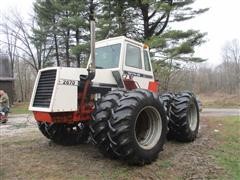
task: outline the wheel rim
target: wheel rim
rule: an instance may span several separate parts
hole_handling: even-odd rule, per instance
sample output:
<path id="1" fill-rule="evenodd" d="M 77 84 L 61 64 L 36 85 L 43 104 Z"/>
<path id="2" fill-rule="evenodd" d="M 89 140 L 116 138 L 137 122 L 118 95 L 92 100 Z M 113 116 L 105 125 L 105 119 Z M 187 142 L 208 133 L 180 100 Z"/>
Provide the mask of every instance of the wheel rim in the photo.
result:
<path id="1" fill-rule="evenodd" d="M 190 129 L 193 131 L 195 131 L 197 127 L 198 119 L 197 113 L 197 109 L 194 103 L 193 102 L 190 106 L 190 108 L 187 116 L 189 124 Z"/>
<path id="2" fill-rule="evenodd" d="M 162 132 L 162 121 L 161 116 L 157 109 L 151 106 L 146 106 L 148 107 L 143 108 L 138 115 L 135 123 L 134 134 L 135 132 L 135 137 L 139 146 L 144 149 L 147 150 L 152 149 L 158 142 L 161 136 Z"/>

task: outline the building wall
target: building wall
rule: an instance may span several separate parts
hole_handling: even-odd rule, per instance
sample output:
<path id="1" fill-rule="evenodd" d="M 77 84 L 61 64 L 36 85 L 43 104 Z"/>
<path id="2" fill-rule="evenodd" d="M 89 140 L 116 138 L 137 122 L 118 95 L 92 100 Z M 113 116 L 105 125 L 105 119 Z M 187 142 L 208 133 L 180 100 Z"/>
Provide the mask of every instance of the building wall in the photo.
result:
<path id="1" fill-rule="evenodd" d="M 13 104 L 14 98 L 14 82 L 13 73 L 11 69 L 10 62 L 8 57 L 7 54 L 1 53 L 0 51 L 0 89 L 4 90 L 8 95 L 10 100 L 10 104 Z"/>
<path id="2" fill-rule="evenodd" d="M 3 77 L 10 78 L 8 77 L 13 77 L 12 71 L 11 68 L 9 59 L 7 55 L 2 53 L 0 53 L 0 78 Z"/>

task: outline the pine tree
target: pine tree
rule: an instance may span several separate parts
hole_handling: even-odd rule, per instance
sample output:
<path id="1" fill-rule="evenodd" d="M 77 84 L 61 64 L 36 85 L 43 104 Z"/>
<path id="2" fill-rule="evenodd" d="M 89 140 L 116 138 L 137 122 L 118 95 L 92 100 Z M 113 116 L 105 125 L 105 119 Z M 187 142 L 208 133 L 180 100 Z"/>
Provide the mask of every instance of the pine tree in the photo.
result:
<path id="1" fill-rule="evenodd" d="M 194 30 L 183 31 L 171 30 L 167 27 L 172 23 L 180 22 L 191 19 L 209 9 L 192 9 L 190 5 L 194 3 L 194 0 L 184 0 L 180 1 L 166 0 L 115 0 L 99 0 L 94 2 L 97 24 L 97 39 L 103 39 L 116 36 L 123 35 L 149 44 L 154 57 L 155 61 L 159 63 L 167 63 L 166 59 L 195 62 L 202 61 L 202 59 L 194 57 L 194 48 L 202 43 L 204 38 L 205 34 Z M 52 54 L 55 58 L 58 66 L 63 65 L 70 66 L 75 64 L 79 67 L 89 53 L 88 49 L 89 43 L 89 7 L 93 0 L 89 0 L 85 1 L 81 0 L 37 0 L 34 5 L 34 9 L 36 14 L 38 25 L 41 29 L 41 33 L 46 35 L 49 44 L 54 44 Z"/>
<path id="2" fill-rule="evenodd" d="M 125 0 L 118 1 L 116 0 L 100 0 L 98 6 L 97 13 L 97 18 L 98 22 L 97 27 L 98 25 L 99 30 L 97 34 L 97 39 L 103 39 L 111 37 L 120 36 L 124 36 L 131 37 L 132 31 L 134 31 L 133 27 L 132 25 L 135 19 L 133 14 L 134 10 L 130 5 L 129 1 Z"/>
<path id="3" fill-rule="evenodd" d="M 87 44 L 89 32 L 88 14 L 88 6 L 86 6 L 86 1 L 82 0 L 70 0 L 66 1 L 58 0 L 37 0 L 34 5 L 34 9 L 36 16 L 38 26 L 41 26 L 43 30 L 47 34 L 49 39 L 49 43 L 54 44 L 54 51 L 56 52 L 51 54 L 56 58 L 56 62 L 58 66 L 75 66 L 80 67 L 81 63 L 86 56 L 86 53 L 88 53 L 88 48 Z"/>
<path id="4" fill-rule="evenodd" d="M 100 4 L 102 8 L 100 8 L 99 17 L 101 25 L 100 37 L 104 38 L 109 37 L 123 35 L 148 43 L 155 53 L 153 54 L 156 58 L 158 53 L 162 53 L 166 57 L 186 61 L 201 61 L 201 59 L 193 57 L 194 52 L 194 48 L 204 42 L 203 37 L 204 39 L 205 34 L 192 30 L 183 31 L 175 30 L 170 30 L 167 27 L 168 24 L 179 22 L 191 19 L 200 14 L 208 10 L 207 8 L 194 10 L 189 6 L 194 3 L 194 0 L 184 0 L 180 1 L 166 0 L 162 0 L 158 1 L 154 0 L 132 0 L 128 1 L 108 0 L 101 0 Z M 163 42 L 165 46 L 162 48 Z"/>
<path id="5" fill-rule="evenodd" d="M 37 0 L 34 4 L 34 6 L 35 18 L 37 22 L 37 26 L 42 29 L 40 30 L 43 32 L 47 35 L 48 41 L 50 44 L 54 44 L 54 51 L 56 52 L 51 54 L 56 58 L 56 62 L 57 66 L 60 66 L 61 65 L 60 60 L 59 48 L 58 29 L 59 29 L 58 26 L 57 21 L 58 23 L 58 9 L 55 2 L 50 0 L 43 1 L 39 0 Z M 36 40 L 38 39 L 38 35 L 36 33 L 38 32 L 34 33 L 35 39 Z"/>
<path id="6" fill-rule="evenodd" d="M 130 24 L 134 27 L 134 31 L 132 31 L 132 37 L 145 43 L 149 44 L 151 49 L 151 53 L 154 58 L 154 64 L 155 72 L 156 76 L 161 77 L 165 77 L 164 80 L 166 85 L 165 89 L 169 88 L 167 85 L 170 80 L 170 76 L 183 66 L 181 62 L 187 63 L 192 62 L 190 63 L 202 62 L 206 60 L 199 57 L 194 57 L 195 48 L 205 42 L 204 38 L 206 34 L 195 30 L 189 30 L 185 31 L 181 30 L 172 30 L 168 27 L 171 23 L 175 23 L 184 21 L 189 20 L 202 13 L 206 12 L 208 8 L 194 10 L 191 6 L 196 0 L 184 0 L 180 1 L 166 0 L 154 1 L 156 0 L 133 0 L 128 3 L 134 10 L 132 14 L 132 18 L 134 18 L 134 23 Z"/>

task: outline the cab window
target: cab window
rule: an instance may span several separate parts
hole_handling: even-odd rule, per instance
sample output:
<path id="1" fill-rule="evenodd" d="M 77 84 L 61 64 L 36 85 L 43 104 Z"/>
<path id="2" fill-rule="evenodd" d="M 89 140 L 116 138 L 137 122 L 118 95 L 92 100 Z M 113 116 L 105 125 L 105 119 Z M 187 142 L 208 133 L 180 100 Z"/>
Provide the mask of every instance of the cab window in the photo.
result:
<path id="1" fill-rule="evenodd" d="M 125 61 L 126 66 L 130 66 L 131 67 L 142 69 L 141 53 L 141 49 L 138 47 L 128 44 L 127 43 L 126 58 L 126 63 Z"/>
<path id="2" fill-rule="evenodd" d="M 99 69 L 104 69 L 117 68 L 119 66 L 120 52 L 121 48 L 121 44 L 119 43 L 120 44 L 115 44 L 103 47 L 96 48 L 96 68 Z"/>
<path id="3" fill-rule="evenodd" d="M 144 62 L 145 70 L 147 71 L 151 71 L 150 63 L 148 53 L 145 49 L 144 51 Z"/>

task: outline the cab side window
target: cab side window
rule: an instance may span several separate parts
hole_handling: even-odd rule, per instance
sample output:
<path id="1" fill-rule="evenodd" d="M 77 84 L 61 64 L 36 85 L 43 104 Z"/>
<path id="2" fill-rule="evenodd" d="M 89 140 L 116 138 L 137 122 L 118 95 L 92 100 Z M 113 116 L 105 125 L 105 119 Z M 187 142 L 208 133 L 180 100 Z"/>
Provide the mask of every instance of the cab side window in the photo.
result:
<path id="1" fill-rule="evenodd" d="M 141 53 L 141 49 L 138 47 L 128 44 L 127 43 L 126 58 L 126 63 L 125 61 L 126 66 L 130 66 L 131 67 L 142 69 Z"/>
<path id="2" fill-rule="evenodd" d="M 150 59 L 149 58 L 148 53 L 145 49 L 144 52 L 144 62 L 145 70 L 147 71 L 151 71 L 150 62 L 149 61 Z"/>

